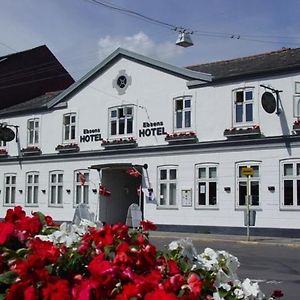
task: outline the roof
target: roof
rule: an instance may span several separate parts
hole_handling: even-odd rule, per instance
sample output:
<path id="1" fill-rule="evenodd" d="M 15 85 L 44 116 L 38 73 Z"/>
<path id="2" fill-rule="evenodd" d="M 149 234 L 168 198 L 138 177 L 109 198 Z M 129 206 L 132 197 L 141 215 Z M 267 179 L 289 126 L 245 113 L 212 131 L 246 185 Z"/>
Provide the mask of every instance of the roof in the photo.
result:
<path id="1" fill-rule="evenodd" d="M 0 57 L 0 109 L 8 107 L 43 95 L 48 92 L 66 89 L 69 86 L 74 83 L 74 79 L 60 63 L 49 49 L 44 45 L 35 48 L 20 52 L 10 54 Z"/>
<path id="2" fill-rule="evenodd" d="M 187 69 L 195 71 L 208 73 L 213 75 L 213 81 L 228 80 L 249 76 L 254 76 L 270 74 L 275 74 L 295 70 L 300 70 L 300 48 L 291 49 L 289 48 L 284 48 L 277 51 L 250 56 L 229 60 L 220 61 L 196 65 L 188 66 Z"/>
<path id="3" fill-rule="evenodd" d="M 26 112 L 30 112 L 31 113 L 34 111 L 38 111 L 47 110 L 47 103 L 53 99 L 61 93 L 63 91 L 57 91 L 53 92 L 48 92 L 45 94 L 32 99 L 0 110 L 0 117 L 7 117 L 11 115 L 24 114 L 26 114 Z"/>
<path id="4" fill-rule="evenodd" d="M 201 72 L 178 67 L 165 63 L 159 61 L 136 53 L 120 48 L 118 48 L 110 55 L 93 69 L 78 81 L 68 88 L 56 98 L 47 105 L 51 108 L 64 98 L 69 96 L 78 90 L 84 87 L 91 80 L 97 76 L 98 76 L 107 69 L 114 63 L 122 58 L 126 58 L 127 59 L 171 74 L 188 80 L 196 80 L 199 82 L 206 83 L 211 81 L 212 75 Z"/>

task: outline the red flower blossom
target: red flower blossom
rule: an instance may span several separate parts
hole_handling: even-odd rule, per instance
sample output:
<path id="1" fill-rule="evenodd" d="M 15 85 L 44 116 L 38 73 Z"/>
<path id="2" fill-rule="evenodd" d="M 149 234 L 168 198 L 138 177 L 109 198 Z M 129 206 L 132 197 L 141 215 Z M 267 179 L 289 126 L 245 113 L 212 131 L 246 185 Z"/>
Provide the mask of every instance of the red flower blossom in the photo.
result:
<path id="1" fill-rule="evenodd" d="M 142 227 L 144 231 L 155 230 L 157 229 L 157 226 L 152 222 L 148 220 L 144 220 L 140 222 L 140 224 Z"/>
<path id="2" fill-rule="evenodd" d="M 12 223 L 4 222 L 2 223 L 0 223 L 0 245 L 4 245 L 13 234 L 14 232 L 14 225 Z"/>
<path id="3" fill-rule="evenodd" d="M 144 299 L 147 300 L 158 300 L 156 299 L 165 300 L 174 300 L 178 299 L 176 295 L 172 293 L 168 293 L 161 289 L 156 289 L 156 290 L 147 294 L 146 295 Z"/>
<path id="4" fill-rule="evenodd" d="M 272 297 L 276 299 L 284 296 L 283 292 L 280 290 L 274 290 L 271 296 Z"/>
<path id="5" fill-rule="evenodd" d="M 56 263 L 58 258 L 60 255 L 60 251 L 58 247 L 51 242 L 49 241 L 43 241 L 38 238 L 34 238 L 36 239 L 31 240 L 29 244 L 30 249 L 32 254 L 35 254 L 40 257 L 40 259 L 44 261 L 46 263 Z"/>
<path id="6" fill-rule="evenodd" d="M 71 298 L 71 291 L 69 287 L 69 284 L 67 280 L 57 279 L 59 280 L 55 280 L 52 282 L 48 282 L 46 286 L 42 288 L 42 299 L 45 300 L 59 300 L 57 299 L 66 300 L 70 300 Z"/>
<path id="7" fill-rule="evenodd" d="M 5 299 L 8 300 L 14 300 L 18 299 L 27 300 L 38 300 L 38 297 L 36 289 L 33 287 L 29 281 L 20 281 L 22 282 L 13 283 L 8 290 Z"/>
<path id="8" fill-rule="evenodd" d="M 193 273 L 192 272 L 189 276 L 187 281 L 192 294 L 196 297 L 198 297 L 201 293 L 203 282 L 199 277 L 197 274 Z"/>

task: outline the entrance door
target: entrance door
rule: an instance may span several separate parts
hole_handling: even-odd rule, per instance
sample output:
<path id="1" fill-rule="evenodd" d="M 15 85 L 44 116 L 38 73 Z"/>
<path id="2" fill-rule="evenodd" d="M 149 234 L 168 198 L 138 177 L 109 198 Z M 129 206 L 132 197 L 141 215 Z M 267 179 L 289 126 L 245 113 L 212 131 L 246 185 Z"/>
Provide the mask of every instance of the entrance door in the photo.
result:
<path id="1" fill-rule="evenodd" d="M 133 203 L 143 206 L 143 199 L 140 193 L 139 188 L 142 183 L 142 175 L 137 176 L 130 175 L 129 169 L 131 169 L 127 167 L 117 168 L 111 168 L 107 167 L 109 168 L 102 169 L 102 176 L 101 183 L 105 188 L 111 192 L 110 196 L 104 196 L 100 195 L 99 200 L 99 217 L 100 221 L 110 224 L 119 223 L 125 223 L 129 206 Z M 138 172 L 142 174 L 142 169 L 138 167 L 135 167 Z M 141 207 L 141 211 L 143 211 L 143 207 Z"/>

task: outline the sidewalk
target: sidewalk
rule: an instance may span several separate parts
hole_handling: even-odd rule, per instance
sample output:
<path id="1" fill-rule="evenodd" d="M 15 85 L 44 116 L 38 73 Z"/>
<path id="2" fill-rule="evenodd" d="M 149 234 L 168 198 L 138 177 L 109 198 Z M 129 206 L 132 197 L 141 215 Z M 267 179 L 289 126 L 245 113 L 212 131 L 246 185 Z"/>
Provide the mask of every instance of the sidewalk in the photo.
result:
<path id="1" fill-rule="evenodd" d="M 155 231 L 150 231 L 150 237 L 164 239 L 170 239 L 175 240 L 185 238 L 190 238 L 195 241 L 205 241 L 222 242 L 226 243 L 227 242 L 232 242 L 244 244 L 255 245 L 268 245 L 279 246 L 300 248 L 300 238 L 291 238 L 275 237 L 253 236 L 250 235 L 250 241 L 247 240 L 247 236 L 235 235 L 210 234 L 197 233 L 179 232 Z"/>

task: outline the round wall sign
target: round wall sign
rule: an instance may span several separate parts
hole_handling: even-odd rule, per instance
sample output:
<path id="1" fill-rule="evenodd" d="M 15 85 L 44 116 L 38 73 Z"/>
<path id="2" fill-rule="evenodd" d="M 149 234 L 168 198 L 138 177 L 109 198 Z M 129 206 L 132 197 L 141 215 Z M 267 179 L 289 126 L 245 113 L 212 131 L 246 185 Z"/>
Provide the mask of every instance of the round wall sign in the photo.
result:
<path id="1" fill-rule="evenodd" d="M 0 127 L 0 140 L 3 141 L 7 142 L 11 141 L 15 138 L 15 134 L 13 130 L 9 128 L 5 127 Z"/>
<path id="2" fill-rule="evenodd" d="M 261 99 L 262 106 L 265 111 L 270 114 L 274 113 L 276 109 L 277 103 L 276 105 L 276 100 L 274 96 L 271 92 L 264 92 Z"/>

